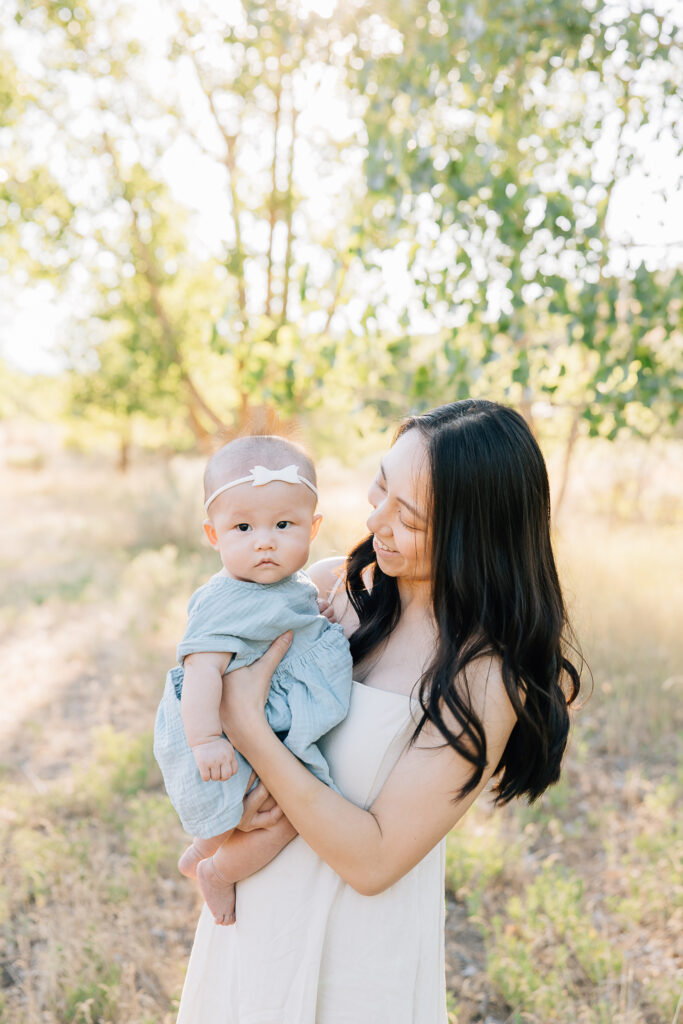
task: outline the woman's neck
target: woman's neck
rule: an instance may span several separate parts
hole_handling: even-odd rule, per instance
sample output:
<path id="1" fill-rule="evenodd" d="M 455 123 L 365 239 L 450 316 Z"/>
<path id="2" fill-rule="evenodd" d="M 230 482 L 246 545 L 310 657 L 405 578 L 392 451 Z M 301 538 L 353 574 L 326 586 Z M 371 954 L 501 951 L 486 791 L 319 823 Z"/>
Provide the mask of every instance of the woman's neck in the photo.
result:
<path id="1" fill-rule="evenodd" d="M 397 582 L 401 606 L 401 615 L 406 614 L 410 608 L 409 616 L 432 616 L 431 582 L 427 580 L 410 580 L 398 577 Z"/>

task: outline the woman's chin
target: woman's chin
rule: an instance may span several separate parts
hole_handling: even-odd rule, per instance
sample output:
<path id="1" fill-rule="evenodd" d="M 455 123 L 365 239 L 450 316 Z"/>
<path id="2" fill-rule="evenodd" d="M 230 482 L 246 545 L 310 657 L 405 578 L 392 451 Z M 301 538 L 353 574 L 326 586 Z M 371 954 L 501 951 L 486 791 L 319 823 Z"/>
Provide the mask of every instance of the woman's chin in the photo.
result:
<path id="1" fill-rule="evenodd" d="M 389 556 L 383 553 L 382 550 L 375 547 L 375 551 L 378 565 L 385 575 L 397 577 L 401 575 L 401 560 L 393 554 Z"/>

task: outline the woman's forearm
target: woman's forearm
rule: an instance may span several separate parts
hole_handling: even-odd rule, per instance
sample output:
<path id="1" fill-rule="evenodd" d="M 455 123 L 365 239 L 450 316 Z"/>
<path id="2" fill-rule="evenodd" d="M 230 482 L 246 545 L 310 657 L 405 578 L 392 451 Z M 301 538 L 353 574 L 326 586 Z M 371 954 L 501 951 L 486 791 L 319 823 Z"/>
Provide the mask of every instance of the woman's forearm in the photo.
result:
<path id="1" fill-rule="evenodd" d="M 368 895 L 381 891 L 386 885 L 385 879 L 379 877 L 377 869 L 382 863 L 382 834 L 378 823 L 372 813 L 354 805 L 317 779 L 277 738 L 264 718 L 258 718 L 240 744 L 240 749 L 296 830 L 316 852 L 354 889 Z"/>
<path id="2" fill-rule="evenodd" d="M 221 717 L 224 724 L 230 719 L 234 746 L 249 760 L 264 785 L 301 836 L 353 888 L 366 895 L 382 892 L 415 867 L 449 832 L 484 788 L 500 760 L 517 718 L 508 696 L 500 672 L 493 679 L 489 665 L 483 666 L 480 691 L 489 762 L 477 786 L 461 796 L 471 777 L 472 767 L 469 761 L 450 746 L 435 727 L 423 730 L 418 744 L 409 744 L 401 754 L 369 810 L 361 809 L 319 781 L 277 738 L 268 724 L 264 711 L 273 673 L 288 647 L 287 634 L 282 635 L 255 664 L 235 671 L 224 678 Z"/>

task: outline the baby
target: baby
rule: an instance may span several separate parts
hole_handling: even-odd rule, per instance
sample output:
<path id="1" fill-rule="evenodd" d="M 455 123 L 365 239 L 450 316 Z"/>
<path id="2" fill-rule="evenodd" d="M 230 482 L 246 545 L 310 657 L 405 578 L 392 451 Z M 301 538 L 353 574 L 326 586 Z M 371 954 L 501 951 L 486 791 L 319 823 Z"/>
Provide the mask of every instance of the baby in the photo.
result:
<path id="1" fill-rule="evenodd" d="M 290 629 L 294 635 L 289 649 L 274 674 L 266 707 L 267 719 L 286 744 L 321 780 L 332 786 L 327 764 L 317 745 L 319 738 L 346 717 L 350 697 L 352 665 L 348 644 L 340 627 L 318 614 L 317 589 L 302 570 L 322 518 L 316 511 L 317 494 L 314 464 L 297 445 L 275 436 L 246 436 L 223 446 L 207 463 L 204 479 L 206 537 L 221 556 L 223 568 L 192 595 L 188 607 L 188 624 L 177 650 L 179 665 L 169 671 L 155 726 L 154 749 L 169 795 L 184 827 L 195 839 L 179 860 L 179 868 L 184 875 L 195 876 L 217 923 L 230 925 L 235 919 L 235 877 L 231 877 L 229 841 L 243 814 L 243 800 L 252 774 L 250 766 L 228 741 L 219 714 L 223 674 L 257 660 L 277 636 Z M 280 851 L 260 842 L 261 829 L 241 836 L 253 851 L 253 873 Z"/>

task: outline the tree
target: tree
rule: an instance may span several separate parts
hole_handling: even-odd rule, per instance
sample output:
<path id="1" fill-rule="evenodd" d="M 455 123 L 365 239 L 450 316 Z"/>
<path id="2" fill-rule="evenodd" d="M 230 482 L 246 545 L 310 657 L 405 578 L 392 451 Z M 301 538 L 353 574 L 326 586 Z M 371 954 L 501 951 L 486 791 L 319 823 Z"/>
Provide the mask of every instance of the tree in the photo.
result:
<path id="1" fill-rule="evenodd" d="M 40 116 L 39 98 L 35 83 L 28 74 L 19 67 L 12 51 L 11 41 L 0 37 L 0 129 L 0 171 L 0 294 L 7 301 L 15 291 L 38 279 L 57 283 L 62 266 L 68 260 L 64 247 L 64 233 L 73 213 L 73 207 L 64 189 L 48 165 L 45 156 L 33 135 L 32 127 Z"/>
<path id="2" fill-rule="evenodd" d="M 81 385 L 74 391 L 80 408 L 98 403 L 121 421 L 124 444 L 131 417 L 172 419 L 180 407 L 200 442 L 219 430 L 268 429 L 275 411 L 291 419 L 322 407 L 334 392 L 340 413 L 371 406 L 384 418 L 464 394 L 495 394 L 518 404 L 529 420 L 548 409 L 566 437 L 566 466 L 582 429 L 612 437 L 624 430 L 650 434 L 675 422 L 681 393 L 676 368 L 681 336 L 680 269 L 622 236 L 613 221 L 620 188 L 642 159 L 643 141 L 658 135 L 680 150 L 679 27 L 659 6 L 578 5 L 568 0 L 486 0 L 475 8 L 458 0 L 353 0 L 328 18 L 305 14 L 295 0 L 245 0 L 222 11 L 206 0 L 168 2 L 152 33 L 142 25 L 143 7 L 124 0 L 17 0 L 2 11 L 6 46 L 21 56 L 30 43 L 40 61 L 2 69 L 18 139 L 45 138 L 44 153 L 30 152 L 32 168 L 59 205 L 59 216 L 44 219 L 60 237 L 25 229 L 43 207 L 37 184 L 12 209 L 32 273 L 49 273 L 79 309 L 70 347 Z M 196 170 L 222 184 L 212 232 L 202 234 L 191 190 L 181 194 L 170 170 L 170 153 L 190 153 Z M 15 83 L 30 80 L 30 104 Z M 334 114 L 314 112 L 322 97 Z"/>
<path id="3" fill-rule="evenodd" d="M 102 0 L 84 9 L 46 0 L 20 7 L 21 30 L 43 49 L 42 103 L 60 129 L 53 146 L 73 172 L 63 186 L 79 213 L 69 223 L 75 253 L 67 286 L 78 291 L 81 311 L 71 351 L 80 376 L 91 367 L 74 392 L 79 404 L 98 402 L 122 419 L 124 439 L 128 434 L 127 417 L 167 410 L 173 396 L 184 403 L 196 438 L 237 429 L 269 429 L 276 409 L 285 419 L 320 405 L 331 375 L 338 374 L 349 403 L 356 400 L 354 386 L 372 362 L 340 318 L 355 253 L 355 239 L 347 223 L 353 197 L 340 155 L 359 149 L 353 137 L 312 118 L 304 100 L 309 89 L 339 89 L 345 61 L 342 30 L 331 22 L 303 16 L 298 4 L 251 2 L 220 17 L 208 3 L 189 15 L 181 2 L 167 6 L 167 21 L 154 41 L 156 54 L 136 36 L 132 4 Z M 225 182 L 227 228 L 211 252 L 193 242 L 194 213 L 174 200 L 165 176 L 164 157 L 170 146 L 190 147 Z M 334 215 L 319 216 L 321 184 L 335 206 Z M 79 97 L 78 132 L 74 132 L 74 96 Z M 355 356 L 353 381 L 342 376 Z"/>
<path id="4" fill-rule="evenodd" d="M 404 339 L 396 342 L 403 391 L 412 375 L 414 400 L 430 404 L 436 395 L 495 390 L 518 404 L 532 425 L 535 401 L 566 411 L 567 467 L 580 428 L 612 438 L 624 429 L 647 435 L 676 420 L 680 406 L 681 300 L 681 272 L 675 265 L 656 267 L 610 221 L 619 184 L 636 169 L 644 141 L 665 138 L 681 151 L 680 45 L 683 29 L 660 5 L 577 4 L 569 0 L 490 0 L 474 7 L 457 0 L 432 0 L 426 5 L 407 2 L 367 7 L 360 34 L 365 56 L 354 86 L 366 99 L 368 197 L 363 222 L 363 246 L 367 265 L 380 266 L 388 248 L 399 249 L 412 284 L 403 313 Z M 423 308 L 431 314 L 433 339 L 414 368 L 414 328 Z"/>

